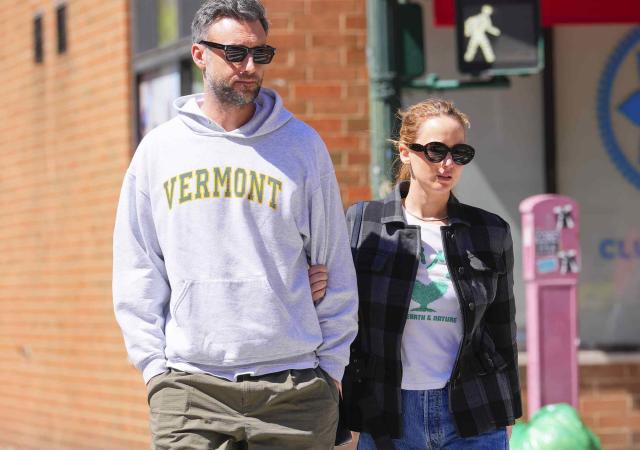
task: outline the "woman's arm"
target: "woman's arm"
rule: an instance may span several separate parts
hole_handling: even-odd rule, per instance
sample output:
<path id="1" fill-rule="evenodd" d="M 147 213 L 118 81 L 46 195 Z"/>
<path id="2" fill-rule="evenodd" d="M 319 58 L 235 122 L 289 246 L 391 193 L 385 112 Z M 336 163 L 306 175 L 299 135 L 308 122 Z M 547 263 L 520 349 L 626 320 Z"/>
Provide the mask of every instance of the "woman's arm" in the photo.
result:
<path id="1" fill-rule="evenodd" d="M 505 271 L 498 276 L 496 297 L 486 312 L 484 317 L 487 329 L 494 341 L 496 350 L 507 364 L 506 369 L 513 398 L 514 418 L 520 417 L 522 413 L 518 367 L 518 354 L 516 338 L 517 332 L 515 318 L 515 300 L 513 292 L 513 267 L 514 263 L 513 244 L 509 225 L 505 222 L 506 229 L 503 245 L 503 259 Z"/>

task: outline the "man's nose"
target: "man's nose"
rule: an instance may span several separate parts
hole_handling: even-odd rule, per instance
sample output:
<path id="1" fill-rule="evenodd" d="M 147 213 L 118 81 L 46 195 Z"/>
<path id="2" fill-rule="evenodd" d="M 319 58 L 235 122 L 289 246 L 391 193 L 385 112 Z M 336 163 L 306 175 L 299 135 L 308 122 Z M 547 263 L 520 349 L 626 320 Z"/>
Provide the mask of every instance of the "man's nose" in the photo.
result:
<path id="1" fill-rule="evenodd" d="M 255 72 L 256 66 L 256 65 L 253 58 L 253 55 L 250 51 L 245 58 L 241 63 L 244 67 L 245 68 L 245 72 Z"/>
<path id="2" fill-rule="evenodd" d="M 452 165 L 454 163 L 451 152 L 448 152 L 446 155 L 444 160 L 443 161 L 443 166 L 447 167 Z"/>

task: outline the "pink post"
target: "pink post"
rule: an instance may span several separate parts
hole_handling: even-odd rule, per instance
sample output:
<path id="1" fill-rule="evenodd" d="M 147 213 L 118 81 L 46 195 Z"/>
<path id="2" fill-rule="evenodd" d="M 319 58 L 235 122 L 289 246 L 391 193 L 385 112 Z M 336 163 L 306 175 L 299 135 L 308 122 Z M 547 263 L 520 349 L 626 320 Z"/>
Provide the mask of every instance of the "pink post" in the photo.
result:
<path id="1" fill-rule="evenodd" d="M 521 202 L 520 209 L 522 220 L 523 246 L 523 265 L 526 288 L 527 376 L 528 406 L 529 417 L 543 405 L 563 402 L 578 408 L 577 320 L 577 284 L 580 265 L 579 230 L 579 207 L 576 201 L 568 197 L 548 194 L 530 197 Z"/>

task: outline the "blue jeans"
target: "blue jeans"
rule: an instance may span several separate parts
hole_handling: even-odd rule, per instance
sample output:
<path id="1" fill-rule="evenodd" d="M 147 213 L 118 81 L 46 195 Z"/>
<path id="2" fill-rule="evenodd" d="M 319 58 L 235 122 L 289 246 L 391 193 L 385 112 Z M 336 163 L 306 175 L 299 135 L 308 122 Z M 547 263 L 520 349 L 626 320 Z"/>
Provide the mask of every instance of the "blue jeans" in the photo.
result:
<path id="1" fill-rule="evenodd" d="M 393 440 L 396 450 L 430 450 L 441 449 L 454 450 L 461 449 L 484 450 L 505 450 L 509 448 L 506 429 L 502 428 L 473 437 L 463 438 L 458 435 L 453 422 L 453 418 L 448 409 L 448 388 L 422 391 L 412 391 L 402 390 L 402 438 Z M 376 450 L 373 439 L 369 433 L 361 433 L 358 444 L 357 450 Z"/>

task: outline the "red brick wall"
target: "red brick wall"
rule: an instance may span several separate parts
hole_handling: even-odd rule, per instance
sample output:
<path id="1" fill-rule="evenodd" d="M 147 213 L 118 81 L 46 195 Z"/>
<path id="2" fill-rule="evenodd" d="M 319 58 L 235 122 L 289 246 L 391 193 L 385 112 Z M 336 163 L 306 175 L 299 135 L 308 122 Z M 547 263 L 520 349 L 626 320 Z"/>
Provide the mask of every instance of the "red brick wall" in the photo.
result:
<path id="1" fill-rule="evenodd" d="M 640 449 L 640 361 L 633 363 L 614 363 L 598 365 L 581 365 L 579 372 L 579 414 L 586 425 L 600 438 L 604 450 L 631 450 Z M 526 370 L 522 369 L 521 378 L 524 389 L 525 413 L 526 407 Z"/>
<path id="2" fill-rule="evenodd" d="M 322 136 L 330 151 L 341 187 L 343 201 L 346 207 L 358 200 L 370 198 L 369 177 L 370 156 L 368 134 L 368 85 L 365 50 L 366 42 L 366 0 L 264 0 L 272 26 L 268 40 L 278 48 L 277 57 L 265 74 L 265 84 L 276 89 L 283 97 L 285 104 L 289 109 L 316 129 Z"/>
<path id="3" fill-rule="evenodd" d="M 614 364 L 603 366 L 596 366 L 582 367 L 580 372 L 581 380 L 580 386 L 582 395 L 580 399 L 580 410 L 585 422 L 601 439 L 603 446 L 606 450 L 640 449 L 640 363 L 636 364 Z"/>
<path id="4" fill-rule="evenodd" d="M 128 28 L 128 3 L 124 0 L 93 1 L 68 0 L 68 54 L 56 55 L 55 0 L 5 0 L 0 3 L 0 96 L 2 103 L 0 122 L 0 307 L 0 449 L 106 449 L 147 448 L 145 394 L 136 371 L 129 367 L 111 307 L 111 237 L 119 186 L 130 155 L 130 92 Z M 45 56 L 43 64 L 33 63 L 32 20 L 35 12 L 43 13 Z"/>

